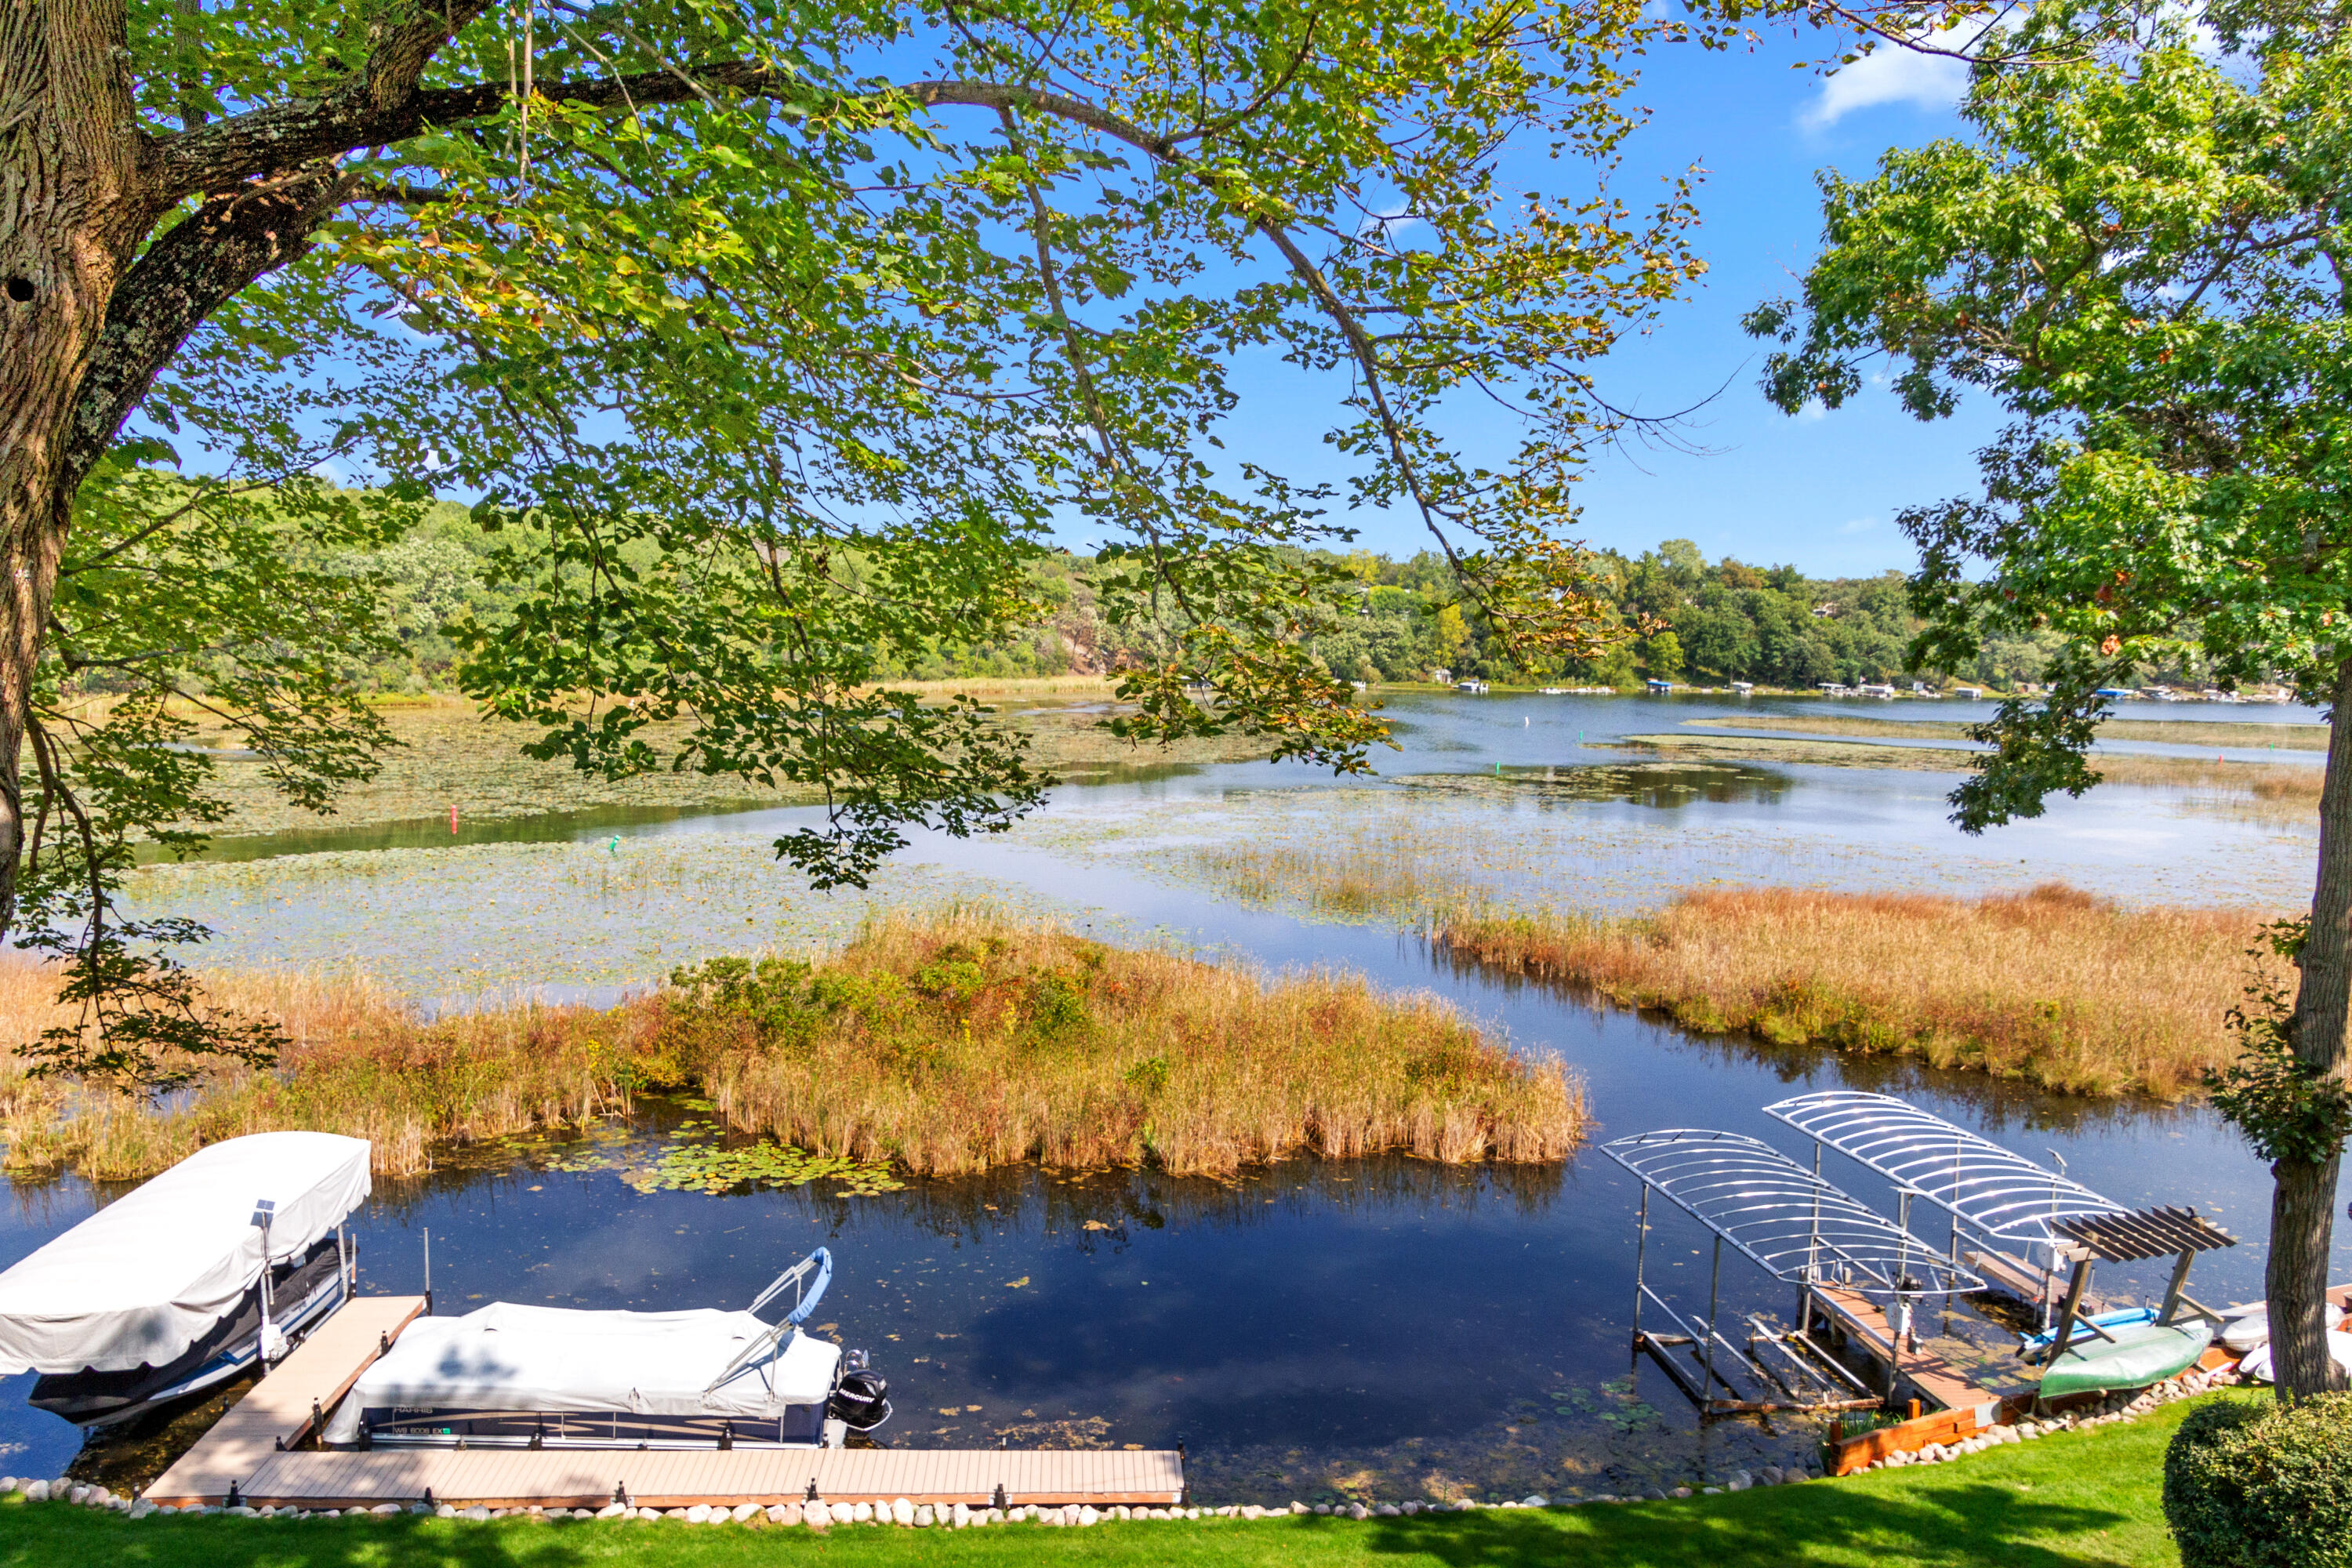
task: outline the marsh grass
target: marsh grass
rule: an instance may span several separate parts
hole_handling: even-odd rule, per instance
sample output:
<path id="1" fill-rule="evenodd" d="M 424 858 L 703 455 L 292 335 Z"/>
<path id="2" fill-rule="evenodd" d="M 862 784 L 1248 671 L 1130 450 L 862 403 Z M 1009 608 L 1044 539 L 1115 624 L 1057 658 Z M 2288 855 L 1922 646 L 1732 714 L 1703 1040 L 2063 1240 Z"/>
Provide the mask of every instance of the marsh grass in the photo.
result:
<path id="1" fill-rule="evenodd" d="M 614 780 L 578 772 L 567 759 L 537 762 L 520 750 L 536 732 L 526 726 L 485 719 L 470 702 L 443 696 L 375 704 L 396 744 L 380 756 L 378 773 L 338 791 L 332 815 L 324 818 L 289 803 L 274 788 L 265 759 L 226 750 L 213 759 L 212 787 L 228 806 L 228 816 L 212 830 L 219 837 L 420 822 L 446 816 L 454 805 L 467 825 L 527 817 L 556 810 L 617 808 L 688 810 L 802 805 L 822 800 L 822 792 L 799 785 L 770 790 L 734 775 L 659 768 Z M 1264 742 L 1226 736 L 1139 749 L 1101 730 L 1111 685 L 1102 677 L 1069 677 L 1024 680 L 891 683 L 939 700 L 963 692 L 993 703 L 1012 700 L 999 721 L 1029 735 L 1033 763 L 1049 772 L 1089 763 L 1229 761 L 1266 754 Z M 194 710 L 196 744 L 218 749 L 241 745 L 213 713 Z M 684 721 L 649 726 L 645 738 L 657 748 L 675 746 L 688 731 Z"/>
<path id="2" fill-rule="evenodd" d="M 378 1172 L 410 1175 L 431 1168 L 433 1147 L 585 1122 L 626 1109 L 633 1089 L 683 1085 L 686 1070 L 658 1041 L 658 1018 L 640 1001 L 606 1012 L 523 1004 L 428 1023 L 404 1000 L 362 976 L 231 972 L 205 977 L 213 1003 L 278 1022 L 290 1044 L 273 1072 L 219 1072 L 198 1089 L 157 1104 L 27 1077 L 14 1053 L 0 1057 L 0 1165 L 20 1173 L 68 1168 L 98 1180 L 131 1179 L 162 1170 L 207 1142 L 251 1132 L 300 1128 L 369 1138 Z M 23 1041 L 57 1018 L 46 971 L 13 964 L 0 972 L 0 1038 Z"/>
<path id="3" fill-rule="evenodd" d="M 2329 743 L 2329 727 L 2323 723 L 2275 723 L 2216 721 L 2158 721 L 2110 719 L 2097 727 L 2098 739 L 2176 743 L 2200 746 L 2266 747 L 2301 751 L 2325 751 Z M 1918 720 L 1797 714 L 1725 715 L 1684 721 L 1686 725 L 1848 736 L 1922 739 L 1967 739 L 1974 722 L 1922 719 Z"/>
<path id="4" fill-rule="evenodd" d="M 1200 846 L 1186 851 L 1186 869 L 1246 902 L 1271 905 L 1295 900 L 1319 914 L 1352 921 L 1394 915 L 1458 893 L 1464 868 L 1423 823 L 1391 818 L 1356 824 L 1331 837 L 1308 843 L 1265 843 L 1244 847 Z"/>
<path id="5" fill-rule="evenodd" d="M 1616 744 L 1672 756 L 1757 763 L 1783 763 L 1885 770 L 1964 773 L 1973 770 L 1984 751 L 1944 747 L 1874 745 L 1871 742 L 1906 732 L 1911 739 L 1940 738 L 1965 727 L 1944 722 L 1850 719 L 1726 720 L 1692 721 L 1688 723 L 1775 729 L 1790 732 L 1762 737 L 1693 730 L 1685 733 L 1624 736 Z M 2323 771 L 2306 762 L 2247 762 L 2183 756 L 2099 752 L 2088 760 L 2102 782 L 2182 794 L 2193 807 L 2286 826 L 2315 826 Z M 2149 721 L 2136 726 L 2142 729 L 2284 730 L 2285 726 L 2198 724 Z M 2311 750 L 2305 737 L 2289 742 L 2283 749 L 2298 753 Z M 2249 743 L 2207 737 L 2215 745 Z"/>
<path id="6" fill-rule="evenodd" d="M 723 1132 L 923 1174 L 962 1173 L 1029 1160 L 1068 1169 L 1153 1164 L 1179 1175 L 1227 1176 L 1245 1165 L 1305 1152 L 1339 1159 L 1393 1152 L 1444 1163 L 1558 1161 L 1572 1150 L 1586 1123 L 1582 1087 L 1555 1062 L 1524 1062 L 1429 996 L 1383 997 L 1360 980 L 1321 975 L 1280 978 L 1167 952 L 1114 949 L 996 911 L 965 909 L 879 919 L 843 949 L 811 964 L 770 961 L 769 982 L 724 998 L 707 988 L 660 991 L 605 1010 L 523 1004 L 430 1021 L 366 978 L 299 973 L 211 975 L 215 1001 L 278 1020 L 292 1044 L 275 1071 L 226 1073 L 183 1098 L 156 1106 L 28 1078 L 14 1054 L 0 1055 L 0 1164 L 20 1173 L 71 1169 L 101 1181 L 146 1176 L 213 1140 L 299 1127 L 370 1138 L 379 1172 L 407 1175 L 431 1169 L 436 1149 L 585 1125 L 628 1110 L 637 1093 L 694 1089 L 709 1096 Z M 0 1039 L 26 1040 L 57 1019 L 51 976 L 26 964 L 0 968 Z"/>
<path id="7" fill-rule="evenodd" d="M 1160 952 L 1116 948 L 980 910 L 924 918 L 886 917 L 812 975 L 764 1032 L 744 1011 L 672 1003 L 719 1112 L 736 1126 L 826 1154 L 892 1161 L 922 1175 L 962 1174 L 1029 1159 L 1059 1168 L 1153 1164 L 1179 1175 L 1222 1175 L 1297 1152 L 1340 1159 L 1395 1152 L 1447 1163 L 1555 1162 L 1572 1151 L 1586 1121 L 1582 1087 L 1556 1062 L 1521 1060 L 1430 996 L 1383 996 L 1360 979 L 1320 973 L 1271 980 L 1250 969 Z"/>
<path id="8" fill-rule="evenodd" d="M 1751 1032 L 1771 1041 L 1916 1058 L 1937 1067 L 1980 1070 L 2074 1093 L 2177 1098 L 2197 1088 L 2201 1071 L 2235 1056 L 2223 1016 L 2243 990 L 2260 913 L 2213 910 L 2126 910 L 2053 883 L 2026 892 L 1976 900 L 1766 889 L 1687 891 L 1655 914 L 1612 920 L 1523 914 L 1471 905 L 1433 918 L 1430 934 L 1444 948 L 1476 965 L 1562 984 L 1626 1005 L 1664 1010 L 1684 1026 L 1705 1033 Z"/>

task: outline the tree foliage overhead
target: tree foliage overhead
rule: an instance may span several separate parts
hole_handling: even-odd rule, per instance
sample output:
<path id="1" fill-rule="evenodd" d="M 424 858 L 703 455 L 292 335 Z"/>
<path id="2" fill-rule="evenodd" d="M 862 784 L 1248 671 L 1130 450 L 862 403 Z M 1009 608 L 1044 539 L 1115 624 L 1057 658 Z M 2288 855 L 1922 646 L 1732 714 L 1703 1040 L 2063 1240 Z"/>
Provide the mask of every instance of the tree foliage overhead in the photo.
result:
<path id="1" fill-rule="evenodd" d="M 462 679 L 496 713 L 534 727 L 533 751 L 608 773 L 673 766 L 825 787 L 833 823 L 779 845 L 821 882 L 860 880 L 916 821 L 988 829 L 1034 803 L 1040 783 L 973 715 L 868 688 L 902 651 L 945 637 L 988 641 L 1034 618 L 1022 572 L 1053 526 L 1089 528 L 1104 548 L 1106 617 L 1174 628 L 1163 657 L 1123 671 L 1138 740 L 1247 730 L 1285 755 L 1350 769 L 1383 732 L 1306 647 L 1346 604 L 1347 577 L 1297 547 L 1341 536 L 1350 509 L 1401 510 L 1428 523 L 1462 591 L 1517 656 L 1589 652 L 1606 635 L 1585 553 L 1566 537 L 1571 481 L 1589 439 L 1622 423 L 1591 387 L 1588 363 L 1697 272 L 1680 184 L 1638 213 L 1611 193 L 1633 50 L 1675 31 L 1632 2 L 1132 6 L 728 4 L 190 10 L 174 3 L 135 6 L 131 30 L 141 133 L 189 192 L 158 224 L 151 253 L 204 221 L 215 192 L 324 181 L 304 253 L 215 313 L 179 361 L 268 387 L 287 349 L 366 366 L 321 395 L 362 467 L 401 483 L 482 490 L 500 582 L 520 591 L 513 625 L 468 644 Z M 1327 454 L 1302 478 L 1224 456 L 1244 363 L 1282 363 L 1336 397 Z M 1475 464 L 1436 435 L 1439 410 L 1465 398 L 1494 407 L 1501 455 Z M 205 430 L 173 367 L 149 399 L 155 418 Z M 650 726 L 688 718 L 686 740 L 656 748 Z"/>
<path id="2" fill-rule="evenodd" d="M 1948 415 L 1971 388 L 1993 394 L 2018 418 L 1982 456 L 1983 494 L 1908 511 L 1902 521 L 1924 556 L 1914 599 L 1929 624 L 1915 652 L 1928 665 L 1964 668 L 1991 637 L 2037 635 L 2058 642 L 2044 700 L 2008 705 L 1984 735 L 1999 751 L 1955 799 L 1970 829 L 2039 813 L 2049 792 L 2080 793 L 2096 780 L 2085 754 L 2108 688 L 2136 686 L 2137 672 L 2191 665 L 2225 682 L 2294 679 L 2316 700 L 2330 701 L 2345 648 L 2337 625 L 2352 608 L 2352 514 L 2343 505 L 2352 432 L 2352 285 L 2343 204 L 2352 177 L 2352 71 L 2339 34 L 2279 27 L 2249 54 L 2216 57 L 2183 16 L 2158 17 L 2130 48 L 2113 42 L 2113 17 L 2041 7 L 2021 31 L 2035 68 L 1980 67 L 1962 110 L 1976 138 L 1889 153 L 1866 181 L 1824 174 L 1825 249 L 1804 280 L 1804 300 L 1759 308 L 1749 326 L 1789 345 L 1768 361 L 1766 394 L 1787 411 L 1855 395 L 1873 360 L 1886 360 L 1894 391 L 1922 419 Z"/>
<path id="3" fill-rule="evenodd" d="M 2265 1285 L 2282 1398 L 2342 1386 L 2322 1314 L 2352 1058 L 2352 508 L 2345 506 L 2352 454 L 2352 32 L 2336 5 L 2233 0 L 2202 13 L 2036 7 L 2004 59 L 1977 67 L 1963 111 L 1975 136 L 1889 153 L 1868 181 L 1824 176 L 1825 246 L 1797 303 L 1764 306 L 1748 324 L 1788 345 L 1767 363 L 1766 393 L 1786 411 L 1853 395 L 1871 358 L 1888 359 L 1896 395 L 1921 418 L 1947 415 L 1967 391 L 1990 393 L 2016 419 L 1982 455 L 1983 493 L 1906 514 L 1923 557 L 1914 600 L 1929 623 L 1914 653 L 1933 665 L 1968 658 L 1992 635 L 2034 631 L 2055 638 L 2046 698 L 2007 701 L 1978 735 L 1996 749 L 1952 799 L 1968 830 L 2040 814 L 2053 790 L 2078 795 L 2099 780 L 2088 752 L 2107 697 L 2142 668 L 2195 658 L 2227 682 L 2286 676 L 2336 721 L 2323 794 L 2314 904 L 2292 955 L 2300 972 L 2288 1015 L 2282 988 L 2258 987 L 2236 1020 L 2249 1048 L 2216 1100 L 2272 1163 L 2274 1187 Z"/>

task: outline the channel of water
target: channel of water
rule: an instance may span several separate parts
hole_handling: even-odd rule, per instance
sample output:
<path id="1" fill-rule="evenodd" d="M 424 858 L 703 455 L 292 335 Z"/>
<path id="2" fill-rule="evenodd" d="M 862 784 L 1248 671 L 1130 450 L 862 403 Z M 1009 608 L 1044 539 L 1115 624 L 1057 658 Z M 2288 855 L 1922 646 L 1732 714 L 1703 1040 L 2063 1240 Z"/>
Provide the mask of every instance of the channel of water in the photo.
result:
<path id="1" fill-rule="evenodd" d="M 427 1180 L 380 1183 L 355 1223 L 366 1289 L 415 1290 L 429 1226 L 438 1311 L 499 1300 L 646 1310 L 740 1303 L 812 1244 L 834 1249 L 837 1275 L 819 1321 L 889 1374 L 899 1414 L 883 1438 L 905 1446 L 1187 1443 L 1199 1490 L 1219 1500 L 1288 1500 L 1349 1488 L 1390 1496 L 1623 1490 L 1794 1458 L 1814 1439 L 1802 1423 L 1699 1425 L 1663 1376 L 1629 1360 L 1634 1186 L 1591 1150 L 1561 1167 L 1456 1171 L 1408 1162 L 1287 1162 L 1231 1184 L 1023 1170 L 849 1200 L 809 1189 L 726 1194 L 637 1191 L 582 1156 L 662 1137 L 675 1106 L 589 1144 L 526 1141 L 464 1152 Z M 2131 1204 L 2191 1203 L 2245 1239 L 2200 1265 L 2195 1288 L 2208 1301 L 2259 1296 L 2268 1173 L 2206 1108 L 2065 1099 L 1967 1075 L 1690 1035 L 1647 1018 L 1454 967 L 1409 933 L 1234 902 L 1143 851 L 1281 825 L 1313 832 L 1325 784 L 1297 770 L 1230 765 L 1064 789 L 1049 813 L 1061 831 L 917 845 L 904 870 L 919 895 L 972 889 L 1019 898 L 1113 933 L 1180 939 L 1280 967 L 1328 965 L 1443 996 L 1529 1053 L 1558 1054 L 1586 1078 L 1602 1139 L 1663 1126 L 1717 1126 L 1807 1152 L 1759 1108 L 1804 1089 L 1852 1085 L 1904 1095 Z M 2307 881 L 2311 839 L 2120 789 L 2061 805 L 2043 820 L 1970 843 L 1943 822 L 1948 777 L 1827 767 L 1653 772 L 1596 798 L 1497 799 L 1444 805 L 1496 837 L 1554 836 L 1519 876 L 1521 891 L 1575 900 L 1580 876 L 1617 901 L 1666 896 L 1689 870 L 1874 886 L 1893 878 L 1980 889 L 2060 877 L 2126 898 L 2266 902 Z M 1625 760 L 1606 742 L 1733 707 L 1699 701 L 1442 697 L 1397 703 L 1406 752 L 1382 772 L 1524 775 Z M 458 893 L 513 865 L 408 847 L 447 862 L 400 922 L 331 858 L 272 896 L 231 904 L 200 879 L 171 886 L 222 931 L 220 961 L 272 962 L 310 951 L 279 940 L 375 944 L 448 1005 L 412 924 L 447 929 Z M 757 896 L 765 840 L 803 814 L 769 813 L 645 821 L 536 820 L 541 844 L 591 863 L 726 851 Z M 14 1185 L 0 1218 L 0 1267 L 80 1219 L 108 1194 L 67 1179 Z M 52 1475 L 75 1456 L 77 1431 L 23 1405 L 27 1378 L 0 1381 L 0 1470 Z M 704 900 L 688 934 L 560 993 L 601 1000 L 688 952 L 743 946 L 733 907 Z M 1653 1233 L 1651 1261 L 1669 1293 L 1704 1300 L 1704 1234 L 1670 1215 Z M 481 937 L 533 953 L 616 938 L 583 913 L 551 909 Z M 1727 1306 L 1787 1314 L 1789 1289 L 1728 1268 Z M 2133 716 L 2311 719 L 2299 710 L 2171 707 Z M 2162 1288 L 2149 1269 L 2108 1268 L 2101 1285 L 2126 1297 Z M 1831 1178 L 1884 1205 L 1884 1184 L 1832 1155 Z M 1856 703 L 1775 703 L 1774 710 L 1854 713 Z M 1675 858 L 1695 833 L 1714 847 L 1695 861 Z M 1958 703 L 1899 712 L 1969 717 Z"/>

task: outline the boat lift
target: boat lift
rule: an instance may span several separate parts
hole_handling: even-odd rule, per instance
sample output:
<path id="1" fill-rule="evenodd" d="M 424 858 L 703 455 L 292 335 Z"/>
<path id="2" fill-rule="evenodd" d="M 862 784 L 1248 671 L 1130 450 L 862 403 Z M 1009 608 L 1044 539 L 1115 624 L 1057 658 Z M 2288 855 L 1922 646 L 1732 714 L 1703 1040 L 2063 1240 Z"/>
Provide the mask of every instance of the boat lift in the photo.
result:
<path id="1" fill-rule="evenodd" d="M 1822 1145 L 1835 1149 L 1893 1182 L 1898 1195 L 1898 1219 L 1907 1226 L 1912 1199 L 1922 1199 L 1951 1217 L 1951 1259 L 1980 1269 L 2017 1295 L 2036 1297 L 2043 1331 L 2051 1328 L 2051 1308 L 2060 1302 L 2057 1266 L 2072 1262 L 2076 1272 L 2063 1294 L 2063 1318 L 2074 1321 L 2085 1306 L 2089 1262 L 2095 1257 L 2124 1262 L 2177 1251 L 2179 1259 L 2161 1317 L 2168 1321 L 2181 1304 L 2221 1320 L 2181 1291 L 2194 1252 L 2234 1245 L 2234 1240 L 2189 1211 L 2158 1208 L 2136 1215 L 2124 1205 L 1958 1125 L 1893 1097 L 1858 1090 L 1832 1090 L 1800 1096 L 1765 1107 L 1765 1113 L 1815 1140 L 1814 1169 L 1819 1172 Z M 2014 1247 L 2040 1249 L 2040 1267 L 2005 1250 Z M 1978 1249 L 1963 1253 L 1964 1238 Z"/>
<path id="2" fill-rule="evenodd" d="M 1777 1410 L 1841 1410 L 1875 1407 L 1893 1395 L 1896 1358 L 1887 1359 L 1887 1389 L 1878 1394 L 1809 1334 L 1816 1288 L 1831 1286 L 1852 1297 L 1883 1296 L 1892 1302 L 1979 1289 L 1981 1279 L 1909 1232 L 1755 1138 L 1713 1130 L 1668 1129 L 1613 1141 L 1601 1150 L 1641 1182 L 1633 1349 L 1649 1354 L 1698 1408 L 1703 1419 Z M 1650 1287 L 1645 1277 L 1649 1197 L 1654 1189 L 1697 1221 L 1714 1236 L 1707 1311 L 1703 1322 L 1692 1323 Z M 1793 1331 L 1777 1331 L 1751 1313 L 1747 1349 L 1732 1344 L 1717 1328 L 1723 1250 L 1726 1242 L 1776 1279 L 1800 1285 L 1799 1324 Z M 1642 1326 L 1645 1305 L 1664 1316 L 1676 1331 L 1658 1334 Z M 1730 1381 L 1735 1371 L 1753 1379 L 1761 1397 Z"/>

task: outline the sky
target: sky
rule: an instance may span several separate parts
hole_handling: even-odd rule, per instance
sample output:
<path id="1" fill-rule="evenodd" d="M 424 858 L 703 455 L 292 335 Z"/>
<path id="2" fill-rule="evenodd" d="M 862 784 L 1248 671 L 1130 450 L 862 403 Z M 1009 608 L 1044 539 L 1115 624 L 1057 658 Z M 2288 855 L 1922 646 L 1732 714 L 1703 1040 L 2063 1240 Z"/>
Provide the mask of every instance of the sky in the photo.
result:
<path id="1" fill-rule="evenodd" d="M 1815 406 L 1792 418 L 1766 405 L 1757 384 L 1766 347 L 1740 331 L 1739 318 L 1761 300 L 1789 295 L 1817 247 L 1821 228 L 1816 172 L 1825 167 L 1865 176 L 1890 146 L 1918 144 L 1964 130 L 1952 110 L 1965 83 L 1958 62 L 1902 51 L 1879 52 L 1825 78 L 1801 67 L 1831 51 L 1820 34 L 1793 40 L 1785 30 L 1754 52 L 1721 53 L 1687 47 L 1654 51 L 1631 100 L 1651 109 L 1615 186 L 1632 202 L 1648 200 L 1659 176 L 1696 163 L 1706 172 L 1696 195 L 1702 221 L 1696 244 L 1710 268 L 1695 290 L 1597 367 L 1599 385 L 1613 404 L 1655 414 L 1684 408 L 1721 389 L 1688 433 L 1705 455 L 1636 449 L 1597 454 L 1582 484 L 1582 538 L 1635 554 L 1672 537 L 1693 540 L 1711 561 L 1727 555 L 1757 564 L 1793 563 L 1811 575 L 1860 575 L 1914 566 L 1916 555 L 1895 524 L 1899 510 L 1973 489 L 1973 453 L 1998 428 L 1997 410 L 1980 404 L 1931 425 L 1911 418 L 1878 386 L 1834 413 Z M 1287 472 L 1309 471 L 1329 405 L 1294 398 L 1256 427 L 1265 458 L 1289 458 Z M 1357 521 L 1361 546 L 1408 554 L 1426 542 L 1417 520 L 1401 515 Z M 1456 438 L 1475 443 L 1485 434 L 1469 422 L 1507 416 L 1489 404 L 1465 408 Z"/>

